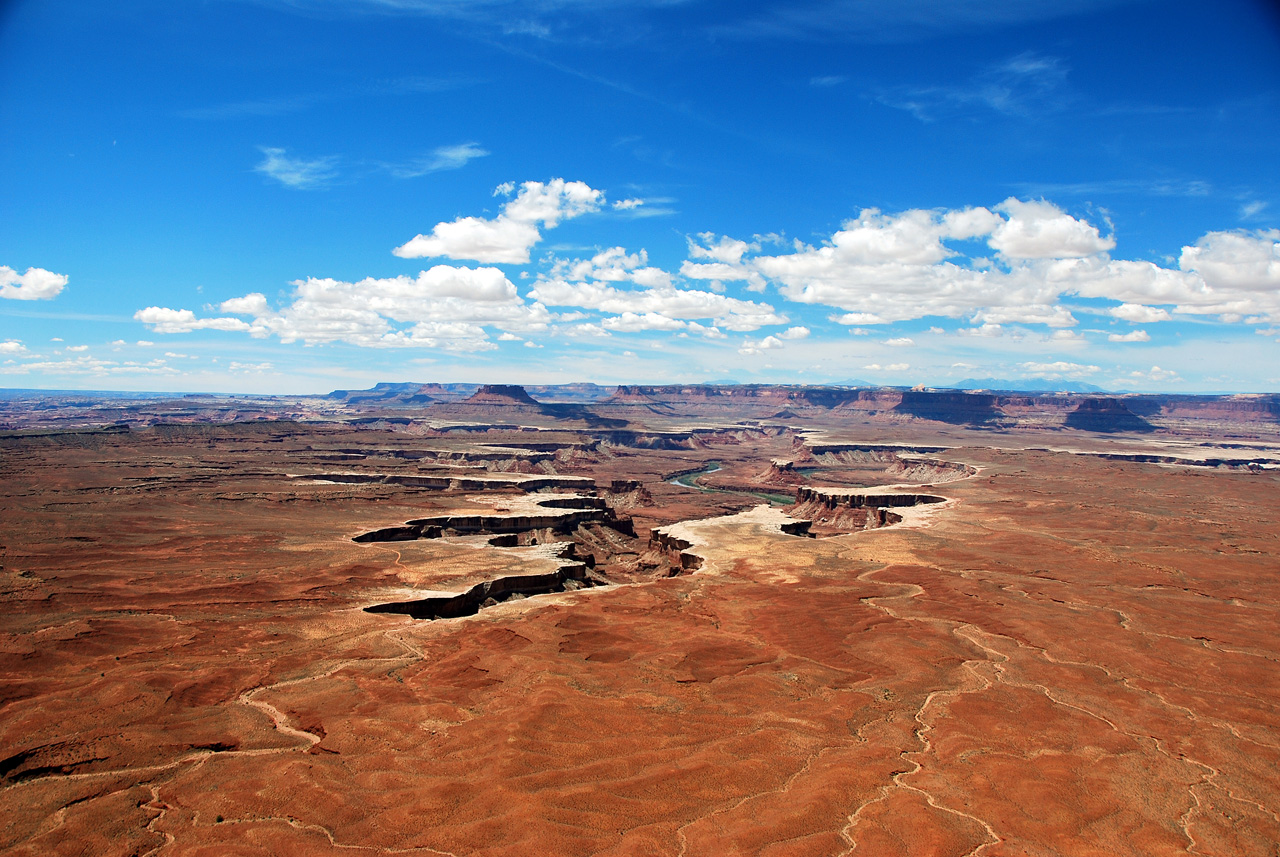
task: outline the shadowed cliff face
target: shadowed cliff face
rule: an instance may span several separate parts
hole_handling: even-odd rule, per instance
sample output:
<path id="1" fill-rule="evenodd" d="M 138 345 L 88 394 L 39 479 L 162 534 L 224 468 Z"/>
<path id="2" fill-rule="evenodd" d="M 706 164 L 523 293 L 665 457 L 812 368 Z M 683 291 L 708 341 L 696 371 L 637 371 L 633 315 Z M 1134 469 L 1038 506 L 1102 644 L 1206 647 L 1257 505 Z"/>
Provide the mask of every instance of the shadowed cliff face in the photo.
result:
<path id="1" fill-rule="evenodd" d="M 920 418 L 958 425 L 978 425 L 992 422 L 1000 416 L 996 398 L 991 395 L 959 392 L 905 391 L 895 410 Z"/>
<path id="2" fill-rule="evenodd" d="M 468 404 L 483 404 L 506 405 L 517 404 L 533 406 L 538 406 L 538 402 L 528 395 L 524 388 L 518 385 L 509 385 L 489 384 L 483 386 L 474 394 L 464 401 Z"/>
<path id="3" fill-rule="evenodd" d="M 1066 427 L 1095 432 L 1111 433 L 1118 432 L 1153 432 L 1155 427 L 1129 410 L 1123 402 L 1114 398 L 1087 398 L 1076 409 L 1067 415 L 1065 422 Z"/>

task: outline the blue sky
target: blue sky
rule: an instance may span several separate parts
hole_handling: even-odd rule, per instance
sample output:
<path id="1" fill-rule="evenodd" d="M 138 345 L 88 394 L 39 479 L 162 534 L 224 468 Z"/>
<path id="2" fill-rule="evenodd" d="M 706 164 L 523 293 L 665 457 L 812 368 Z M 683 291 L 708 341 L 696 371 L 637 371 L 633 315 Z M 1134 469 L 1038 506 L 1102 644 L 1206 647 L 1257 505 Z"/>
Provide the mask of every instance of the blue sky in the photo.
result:
<path id="1" fill-rule="evenodd" d="M 392 381 L 667 383 L 702 381 L 940 385 L 971 377 L 1081 381 L 1116 390 L 1277 391 L 1280 375 L 1280 14 L 1266 2 L 1109 2 L 1105 0 L 813 0 L 787 3 L 680 0 L 206 0 L 202 2 L 19 0 L 0 6 L 0 177 L 0 387 L 306 393 Z"/>

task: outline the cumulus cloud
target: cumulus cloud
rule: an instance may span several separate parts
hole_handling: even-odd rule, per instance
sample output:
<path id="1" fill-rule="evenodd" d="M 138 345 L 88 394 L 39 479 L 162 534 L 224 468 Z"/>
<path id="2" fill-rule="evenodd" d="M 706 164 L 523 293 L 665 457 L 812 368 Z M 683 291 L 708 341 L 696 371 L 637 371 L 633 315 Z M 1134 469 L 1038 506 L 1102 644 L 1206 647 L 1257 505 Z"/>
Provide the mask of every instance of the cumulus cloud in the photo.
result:
<path id="1" fill-rule="evenodd" d="M 846 310 L 830 320 L 850 326 L 904 321 L 931 316 L 965 318 L 979 325 L 1035 324 L 1068 329 L 1078 322 L 1062 299 L 1075 296 L 1116 301 L 1112 316 L 1146 324 L 1184 314 L 1216 316 L 1230 322 L 1246 319 L 1259 322 L 1280 321 L 1280 230 L 1213 232 L 1183 250 L 1176 270 L 1149 262 L 1111 259 L 1115 238 L 1046 201 L 1009 199 L 989 209 L 910 210 L 893 215 L 867 208 L 818 246 L 796 245 L 791 253 L 763 253 L 759 245 L 704 234 L 689 242 L 689 257 L 680 270 L 684 277 L 752 282 L 762 276 L 790 300 Z M 966 255 L 955 243 L 982 240 L 991 254 Z"/>
<path id="2" fill-rule="evenodd" d="M 546 330 L 553 317 L 542 304 L 525 302 L 499 269 L 437 265 L 415 277 L 367 278 L 354 283 L 319 277 L 296 281 L 292 303 L 276 311 L 261 294 L 254 293 L 222 302 L 220 312 L 251 316 L 251 321 L 228 317 L 197 318 L 192 311 L 151 307 L 134 315 L 160 333 L 175 333 L 204 328 L 245 331 L 258 338 L 275 336 L 284 342 L 302 341 L 308 344 L 339 342 L 371 347 L 436 347 L 452 351 L 474 351 L 494 348 L 485 327 L 492 327 L 515 334 Z"/>
<path id="3" fill-rule="evenodd" d="M 670 317 L 658 312 L 636 313 L 627 311 L 618 316 L 606 318 L 602 321 L 601 325 L 605 330 L 621 332 L 635 332 L 651 330 L 660 330 L 667 331 L 682 330 L 686 327 L 685 322 Z"/>
<path id="4" fill-rule="evenodd" d="M 1136 323 L 1151 323 L 1171 320 L 1173 316 L 1165 309 L 1135 304 L 1125 303 L 1108 310 L 1109 314 L 1120 319 Z"/>
<path id="5" fill-rule="evenodd" d="M 799 326 L 794 326 L 776 335 L 782 339 L 794 340 L 803 339 L 809 337 L 811 333 L 809 327 Z"/>
<path id="6" fill-rule="evenodd" d="M 21 341 L 10 339 L 0 343 L 0 355 L 20 355 L 28 353 L 28 351 Z"/>
<path id="7" fill-rule="evenodd" d="M 1007 214 L 1008 218 L 991 232 L 988 244 L 1008 259 L 1055 259 L 1091 256 L 1111 250 L 1115 245 L 1114 238 L 1102 237 L 1097 227 L 1066 214 L 1052 204 L 1042 201 L 1022 201 L 1010 198 L 996 208 Z"/>
<path id="8" fill-rule="evenodd" d="M 1145 330 L 1135 330 L 1125 334 L 1110 334 L 1107 339 L 1112 342 L 1146 342 L 1150 341 L 1150 336 Z"/>
<path id="9" fill-rule="evenodd" d="M 57 274 L 41 268 L 30 267 L 22 274 L 7 266 L 0 266 L 0 298 L 19 300 L 45 300 L 54 298 L 61 292 L 68 282 L 67 275 Z"/>
<path id="10" fill-rule="evenodd" d="M 1121 382 L 1128 381 L 1151 382 L 1161 383 L 1181 379 L 1176 371 L 1163 369 L 1157 365 L 1153 365 L 1150 370 L 1133 370 L 1128 376 L 1121 380 Z"/>
<path id="11" fill-rule="evenodd" d="M 1212 288 L 1222 291 L 1273 293 L 1280 289 L 1280 230 L 1273 229 L 1257 232 L 1209 232 L 1193 246 L 1184 247 L 1179 260 L 1181 270 L 1198 272 Z"/>
<path id="12" fill-rule="evenodd" d="M 904 347 L 914 345 L 914 340 L 908 337 L 899 337 L 897 338 L 892 338 L 885 341 L 885 344 L 894 347 Z"/>
<path id="13" fill-rule="evenodd" d="M 865 370 L 896 372 L 905 371 L 910 368 L 910 364 L 906 363 L 895 363 L 884 365 L 873 363 L 861 367 Z"/>
<path id="14" fill-rule="evenodd" d="M 249 331 L 251 326 L 242 320 L 228 317 L 197 318 L 193 311 L 184 309 L 177 310 L 154 306 L 134 312 L 134 319 L 150 326 L 155 332 L 170 334 L 191 332 L 195 330 L 206 329 L 229 331 Z"/>
<path id="15" fill-rule="evenodd" d="M 750 331 L 768 325 L 785 323 L 787 319 L 767 304 L 733 298 L 711 291 L 676 287 L 670 274 L 648 265 L 645 253 L 630 254 L 618 247 L 603 251 L 590 259 L 557 262 L 549 276 L 539 280 L 529 296 L 549 306 L 567 306 L 613 314 L 617 320 L 606 319 L 603 323 L 607 329 L 622 331 L 649 329 L 671 330 L 688 327 L 690 322 L 711 321 L 712 326 L 737 331 Z M 640 327 L 647 318 L 651 326 Z"/>
<path id="16" fill-rule="evenodd" d="M 541 238 L 539 227 L 554 228 L 560 221 L 598 210 L 604 199 L 603 192 L 591 188 L 583 182 L 557 178 L 545 183 L 533 181 L 524 182 L 515 198 L 504 204 L 499 215 L 492 219 L 471 216 L 437 224 L 429 235 L 420 234 L 392 251 L 401 258 L 444 257 L 490 263 L 524 264 L 530 261 L 529 251 Z M 504 195 L 514 192 L 514 185 L 499 186 L 498 192 Z"/>
<path id="17" fill-rule="evenodd" d="M 310 159 L 290 157 L 284 148 L 259 147 L 265 158 L 254 167 L 255 171 L 262 173 L 288 187 L 296 189 L 315 189 L 327 186 L 337 175 L 335 167 L 338 158 L 331 156 Z"/>
<path id="18" fill-rule="evenodd" d="M 1028 376 L 1043 378 L 1047 380 L 1076 379 L 1099 372 L 1101 367 L 1060 361 L 1050 363 L 1032 362 L 1025 362 L 1018 364 Z"/>
<path id="19" fill-rule="evenodd" d="M 852 312 L 837 316 L 831 316 L 828 320 L 844 325 L 883 324 L 887 321 L 874 313 Z"/>
<path id="20" fill-rule="evenodd" d="M 760 243 L 750 243 L 724 236 L 717 238 L 715 234 L 710 232 L 687 238 L 689 258 L 681 265 L 680 274 L 690 279 L 721 281 L 746 281 L 748 289 L 762 291 L 766 282 L 761 274 L 743 261 L 744 253 L 760 250 Z"/>
<path id="21" fill-rule="evenodd" d="M 767 350 L 773 350 L 783 348 L 784 344 L 780 339 L 773 335 L 769 335 L 759 340 L 744 339 L 743 343 L 738 350 L 740 354 L 760 354 Z"/>
<path id="22" fill-rule="evenodd" d="M 648 265 L 647 253 L 643 250 L 629 255 L 623 247 L 613 247 L 597 254 L 589 259 L 557 260 L 550 271 L 550 278 L 560 278 L 579 282 L 591 279 L 613 282 L 633 282 L 644 287 L 670 287 L 673 282 L 672 276 L 665 271 Z"/>

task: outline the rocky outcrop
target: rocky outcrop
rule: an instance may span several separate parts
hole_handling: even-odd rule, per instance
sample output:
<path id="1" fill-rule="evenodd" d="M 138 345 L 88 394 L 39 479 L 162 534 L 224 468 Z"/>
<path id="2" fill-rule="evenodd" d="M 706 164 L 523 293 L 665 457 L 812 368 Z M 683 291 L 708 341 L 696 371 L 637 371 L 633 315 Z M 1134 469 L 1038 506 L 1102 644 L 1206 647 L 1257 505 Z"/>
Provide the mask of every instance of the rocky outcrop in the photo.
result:
<path id="1" fill-rule="evenodd" d="M 805 483 L 805 477 L 796 471 L 794 462 L 789 460 L 775 460 L 771 461 L 769 469 L 758 477 L 759 484 L 767 486 L 795 486 Z"/>
<path id="2" fill-rule="evenodd" d="M 538 595 L 582 589 L 599 585 L 600 581 L 592 575 L 587 565 L 579 562 L 570 562 L 551 572 L 540 574 L 503 576 L 477 584 L 461 592 L 436 594 L 423 598 L 375 605 L 364 608 L 366 612 L 404 614 L 416 619 L 430 620 L 456 618 L 474 615 L 482 609 L 507 601 L 526 598 Z"/>
<path id="3" fill-rule="evenodd" d="M 563 476 L 532 476 L 525 478 L 488 478 L 436 475 L 386 474 L 353 472 L 349 473 L 329 473 L 298 475 L 295 479 L 346 484 L 393 484 L 439 491 L 459 491 L 518 490 L 530 493 L 548 489 L 588 490 L 594 488 L 594 481 L 585 477 Z"/>
<path id="4" fill-rule="evenodd" d="M 936 495 L 917 493 L 857 492 L 826 488 L 802 487 L 797 488 L 795 505 L 786 510 L 788 515 L 810 526 L 794 528 L 794 532 L 784 527 L 784 532 L 810 537 L 835 535 L 877 528 L 900 522 L 903 518 L 889 509 L 945 502 L 945 498 Z"/>
<path id="5" fill-rule="evenodd" d="M 670 557 L 673 563 L 672 574 L 677 574 L 681 571 L 690 571 L 700 569 L 703 564 L 703 558 L 687 551 L 694 546 L 692 542 L 668 532 L 661 528 L 651 529 L 650 542 L 651 548 Z"/>
<path id="6" fill-rule="evenodd" d="M 445 536 L 521 533 L 543 531 L 548 534 L 569 535 L 582 524 L 590 522 L 603 524 L 624 533 L 635 535 L 630 519 L 619 519 L 603 501 L 596 498 L 552 498 L 537 504 L 546 509 L 560 508 L 564 511 L 542 515 L 527 514 L 511 515 L 444 515 L 407 521 L 403 526 L 380 529 L 353 537 L 353 541 L 360 543 L 438 538 Z M 573 502 L 569 507 L 554 505 Z"/>
<path id="7" fill-rule="evenodd" d="M 464 404 L 493 406 L 522 405 L 537 407 L 539 403 L 527 394 L 524 388 L 518 385 L 486 384 L 465 400 Z"/>
<path id="8" fill-rule="evenodd" d="M 1154 432 L 1154 426 L 1131 411 L 1119 398 L 1088 398 L 1079 403 L 1076 409 L 1067 415 L 1065 425 L 1070 428 L 1099 433 L 1134 432 Z"/>
<path id="9" fill-rule="evenodd" d="M 985 425 L 993 422 L 1002 416 L 998 408 L 996 397 L 991 395 L 950 391 L 907 391 L 902 393 L 902 399 L 895 409 L 898 413 L 907 414 L 918 418 L 958 425 Z"/>
<path id="10" fill-rule="evenodd" d="M 802 486 L 796 490 L 796 506 L 811 503 L 830 509 L 842 507 L 855 508 L 890 508 L 907 507 L 945 502 L 946 498 L 935 495 L 919 493 L 911 493 L 847 492 L 842 490 L 806 487 Z"/>
<path id="11" fill-rule="evenodd" d="M 414 383 L 397 383 L 381 382 L 366 390 L 334 390 L 326 398 L 340 401 L 353 406 L 397 407 L 406 406 L 421 406 L 430 404 L 437 400 L 421 392 L 421 385 Z"/>

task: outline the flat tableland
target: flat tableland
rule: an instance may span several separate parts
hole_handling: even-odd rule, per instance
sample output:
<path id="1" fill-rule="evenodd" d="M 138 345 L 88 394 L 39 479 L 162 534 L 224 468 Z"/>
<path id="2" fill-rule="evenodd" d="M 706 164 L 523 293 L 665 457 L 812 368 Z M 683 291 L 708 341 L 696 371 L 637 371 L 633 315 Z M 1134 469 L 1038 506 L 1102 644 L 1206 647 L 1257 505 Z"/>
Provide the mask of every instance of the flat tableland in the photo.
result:
<path id="1" fill-rule="evenodd" d="M 420 418 L 167 424 L 121 430 L 31 428 L 0 437 L 0 851 L 16 855 L 533 855 L 1276 855 L 1280 832 L 1280 490 L 1275 424 L 1225 440 L 1221 423 L 1102 433 L 1060 425 L 995 428 L 921 417 L 791 410 L 774 420 L 657 402 L 557 411 L 499 402 Z"/>

